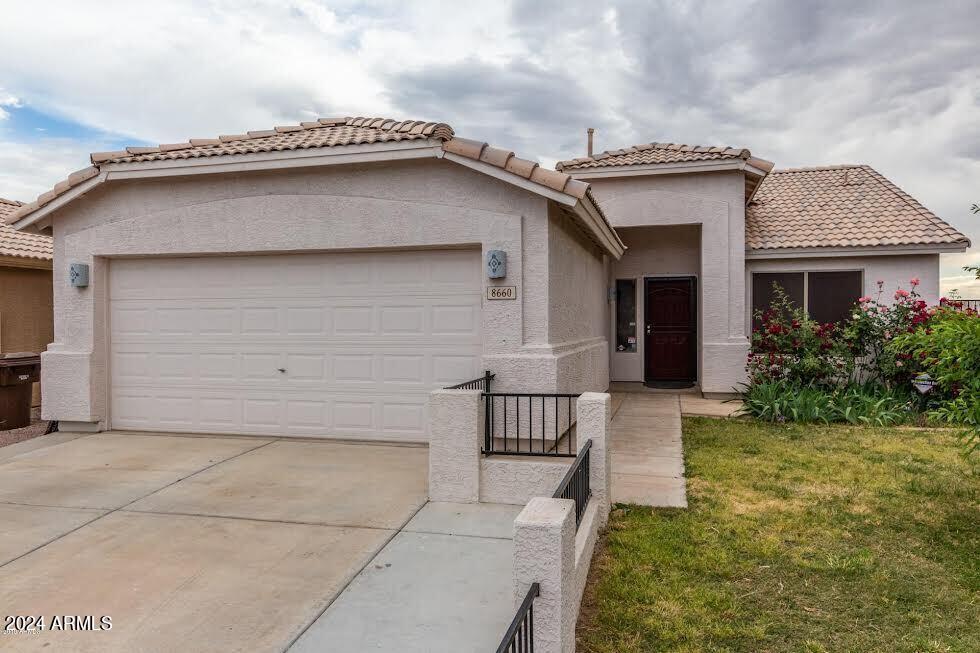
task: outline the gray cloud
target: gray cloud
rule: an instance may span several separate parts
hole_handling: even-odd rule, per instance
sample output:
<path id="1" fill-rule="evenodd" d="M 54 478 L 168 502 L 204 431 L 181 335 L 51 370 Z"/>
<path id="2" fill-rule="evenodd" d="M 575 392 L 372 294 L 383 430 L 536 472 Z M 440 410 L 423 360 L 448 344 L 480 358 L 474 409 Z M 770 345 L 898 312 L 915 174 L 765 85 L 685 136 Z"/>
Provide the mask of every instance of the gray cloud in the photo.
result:
<path id="1" fill-rule="evenodd" d="M 469 59 L 456 63 L 430 67 L 389 76 L 384 83 L 395 106 L 406 107 L 407 114 L 450 122 L 462 136 L 487 139 L 527 155 L 540 151 L 542 139 L 555 143 L 561 148 L 573 146 L 568 136 L 574 131 L 571 126 L 584 124 L 599 112 L 599 107 L 577 80 L 559 71 L 549 71 L 524 61 L 516 61 L 503 66 L 496 66 Z"/>
<path id="2" fill-rule="evenodd" d="M 154 38 L 142 40 L 138 48 L 117 39 L 92 38 L 90 34 L 127 34 L 143 17 L 138 3 L 114 0 L 85 4 L 63 0 L 60 8 L 12 2 L 3 15 L 11 24 L 30 24 L 33 29 L 9 32 L 0 42 L 0 76 L 6 91 L 39 110 L 74 120 L 102 133 L 131 134 L 136 141 L 165 142 L 266 127 L 315 115 L 365 114 L 447 121 L 462 135 L 485 140 L 546 162 L 583 153 L 585 127 L 596 126 L 599 150 L 655 140 L 748 147 L 782 167 L 850 162 L 869 163 L 980 243 L 980 221 L 968 208 L 980 199 L 980 4 L 973 0 L 933 3 L 910 0 L 770 0 L 738 2 L 500 0 L 480 7 L 430 0 L 393 4 L 363 0 L 171 0 L 156 7 Z M 62 144 L 25 150 L 1 133 L 18 159 L 0 173 L 0 195 L 43 190 L 59 179 L 50 170 L 71 150 Z M 952 276 L 965 260 L 945 256 L 944 270 Z M 84 66 L 70 66 L 80 52 L 86 53 Z M 49 21 L 44 14 L 57 12 L 60 21 Z"/>

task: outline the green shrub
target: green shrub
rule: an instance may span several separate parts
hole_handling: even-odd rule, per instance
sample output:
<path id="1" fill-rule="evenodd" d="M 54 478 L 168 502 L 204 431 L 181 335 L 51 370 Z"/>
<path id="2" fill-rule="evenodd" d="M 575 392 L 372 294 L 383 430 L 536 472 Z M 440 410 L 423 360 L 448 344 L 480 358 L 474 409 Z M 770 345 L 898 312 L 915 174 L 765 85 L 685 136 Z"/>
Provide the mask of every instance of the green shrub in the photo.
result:
<path id="1" fill-rule="evenodd" d="M 743 406 L 741 410 L 742 414 L 749 415 L 764 421 L 775 422 L 794 421 L 831 423 L 833 414 L 829 392 L 813 387 L 798 387 L 788 380 L 771 380 L 748 385 L 742 396 Z"/>
<path id="2" fill-rule="evenodd" d="M 980 315 L 954 300 L 942 299 L 937 307 L 929 308 L 917 293 L 918 279 L 910 279 L 910 290 L 896 289 L 893 302 L 882 303 L 883 282 L 878 282 L 878 298 L 860 297 L 847 321 L 841 324 L 819 324 L 809 319 L 776 285 L 771 309 L 756 315 L 761 324 L 752 334 L 752 347 L 747 362 L 749 384 L 742 393 L 743 413 L 765 421 L 834 422 L 887 426 L 925 418 L 926 409 L 931 420 L 969 427 L 964 436 L 969 455 L 980 453 Z M 925 372 L 937 383 L 933 391 L 922 399 L 911 388 L 912 379 Z"/>
<path id="3" fill-rule="evenodd" d="M 980 315 L 975 311 L 965 310 L 956 302 L 943 301 L 931 314 L 928 321 L 909 332 L 900 335 L 893 340 L 889 347 L 897 354 L 907 357 L 918 373 L 927 373 L 937 384 L 932 394 L 937 405 L 930 413 L 931 418 L 945 423 L 966 425 L 968 429 L 964 434 L 966 453 L 971 456 L 980 452 Z"/>
<path id="4" fill-rule="evenodd" d="M 861 385 L 854 384 L 832 389 L 810 386 L 801 386 L 784 379 L 751 384 L 742 393 L 743 406 L 740 414 L 771 422 L 783 422 L 826 423 L 839 422 L 859 425 L 890 426 L 907 422 L 912 415 L 913 402 L 909 393 L 898 390 L 890 390 L 882 386 L 869 384 Z"/>
<path id="5" fill-rule="evenodd" d="M 841 389 L 835 389 L 832 401 L 837 417 L 837 421 L 876 426 L 890 426 L 907 422 L 914 412 L 914 405 L 910 391 L 890 388 L 874 384 L 850 385 Z"/>
<path id="6" fill-rule="evenodd" d="M 916 373 L 927 372 L 938 385 L 938 390 L 953 399 L 964 394 L 973 394 L 975 398 L 980 398 L 980 318 L 975 311 L 960 310 L 945 302 L 934 310 L 928 320 L 913 330 L 896 336 L 887 347 L 893 355 L 904 357 Z"/>

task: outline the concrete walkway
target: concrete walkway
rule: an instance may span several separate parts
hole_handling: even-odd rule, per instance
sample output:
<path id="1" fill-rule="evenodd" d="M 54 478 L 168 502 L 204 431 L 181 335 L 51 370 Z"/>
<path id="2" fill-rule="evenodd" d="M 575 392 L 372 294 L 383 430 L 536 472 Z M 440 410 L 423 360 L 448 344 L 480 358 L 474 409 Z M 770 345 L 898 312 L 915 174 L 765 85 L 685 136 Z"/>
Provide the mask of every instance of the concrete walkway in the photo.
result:
<path id="1" fill-rule="evenodd" d="M 610 446 L 612 474 L 611 482 L 613 503 L 627 503 L 663 507 L 687 507 L 682 441 L 680 396 L 673 394 L 646 393 L 615 393 L 613 397 Z"/>
<path id="2" fill-rule="evenodd" d="M 327 651 L 397 651 L 404 653 L 450 652 L 460 653 L 493 651 L 514 615 L 512 568 L 513 521 L 523 507 L 494 504 L 429 503 L 386 545 L 290 649 L 290 653 L 309 653 Z"/>

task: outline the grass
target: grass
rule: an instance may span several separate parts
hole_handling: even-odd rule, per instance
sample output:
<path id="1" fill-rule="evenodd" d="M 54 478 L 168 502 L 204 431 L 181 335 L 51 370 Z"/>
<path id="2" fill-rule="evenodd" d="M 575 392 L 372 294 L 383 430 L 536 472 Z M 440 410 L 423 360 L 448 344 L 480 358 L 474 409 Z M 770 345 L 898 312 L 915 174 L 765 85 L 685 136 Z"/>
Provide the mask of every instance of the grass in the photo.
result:
<path id="1" fill-rule="evenodd" d="M 578 650 L 592 653 L 678 651 L 923 653 L 980 651 L 980 478 L 960 453 L 960 445 L 952 431 L 782 424 L 692 418 L 683 420 L 690 507 L 686 510 L 617 506 L 594 562 L 579 621 Z"/>

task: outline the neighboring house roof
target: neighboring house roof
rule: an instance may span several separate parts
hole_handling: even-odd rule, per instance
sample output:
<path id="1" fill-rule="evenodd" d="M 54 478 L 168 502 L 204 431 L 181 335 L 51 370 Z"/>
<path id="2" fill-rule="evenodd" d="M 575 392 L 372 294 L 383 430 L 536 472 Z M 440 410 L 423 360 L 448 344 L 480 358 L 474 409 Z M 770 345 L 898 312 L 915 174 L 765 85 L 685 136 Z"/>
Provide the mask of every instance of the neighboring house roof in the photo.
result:
<path id="1" fill-rule="evenodd" d="M 43 261 L 51 261 L 53 257 L 52 239 L 48 236 L 17 231 L 8 224 L 10 218 L 23 204 L 22 202 L 0 198 L 0 259 L 7 257 L 12 257 L 32 259 Z"/>
<path id="2" fill-rule="evenodd" d="M 932 246 L 965 248 L 971 244 L 968 238 L 938 217 L 868 165 L 838 165 L 836 166 L 775 170 L 766 177 L 746 210 L 746 245 L 749 250 L 784 250 L 788 249 Z"/>
<path id="3" fill-rule="evenodd" d="M 541 167 L 538 163 L 517 157 L 510 151 L 492 147 L 482 142 L 456 137 L 452 128 L 444 123 L 378 118 L 348 117 L 322 119 L 260 131 L 147 147 L 129 147 L 124 150 L 91 154 L 91 166 L 76 172 L 31 203 L 20 207 L 11 218 L 22 228 L 32 223 L 30 216 L 74 188 L 82 192 L 103 181 L 112 170 L 129 170 L 140 164 L 151 166 L 182 160 L 227 157 L 265 153 L 323 149 L 345 146 L 367 146 L 385 143 L 420 141 L 420 146 L 431 145 L 438 149 L 437 155 L 488 173 L 527 188 L 556 193 L 567 198 L 569 204 L 582 203 L 581 209 L 589 216 L 600 233 L 594 233 L 597 243 L 611 250 L 618 258 L 625 248 L 596 203 L 587 183 L 574 179 L 568 174 Z"/>

